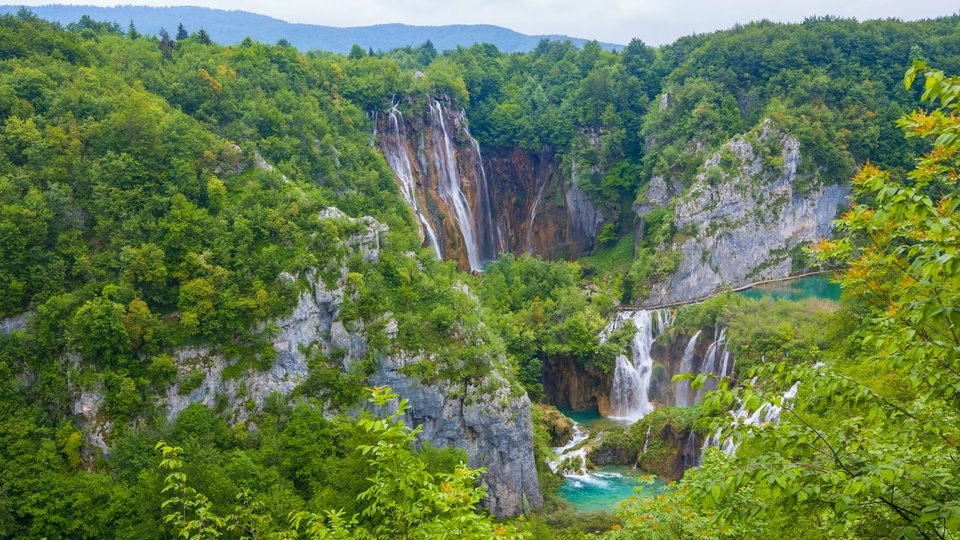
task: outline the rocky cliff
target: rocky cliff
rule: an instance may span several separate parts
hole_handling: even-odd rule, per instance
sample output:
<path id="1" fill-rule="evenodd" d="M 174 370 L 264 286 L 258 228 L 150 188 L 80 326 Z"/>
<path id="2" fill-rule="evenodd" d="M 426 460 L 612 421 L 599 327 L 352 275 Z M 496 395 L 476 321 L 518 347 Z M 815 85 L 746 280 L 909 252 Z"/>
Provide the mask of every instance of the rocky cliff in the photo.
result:
<path id="1" fill-rule="evenodd" d="M 454 446 L 467 451 L 471 466 L 487 468 L 482 480 L 488 487 L 488 507 L 499 517 L 517 515 L 527 508 L 540 506 L 542 501 L 534 459 L 530 403 L 524 394 L 512 391 L 510 384 L 494 366 L 482 380 L 467 386 L 444 382 L 426 384 L 400 373 L 401 367 L 421 360 L 417 355 L 399 352 L 389 356 L 377 356 L 375 373 L 367 381 L 372 385 L 389 385 L 411 404 L 406 419 L 409 425 L 424 425 L 419 439 L 440 447 Z M 225 403 L 235 422 L 244 422 L 263 406 L 264 400 L 272 394 L 288 395 L 309 376 L 308 356 L 316 354 L 339 359 L 341 370 L 351 372 L 368 353 L 368 332 L 362 322 L 347 324 L 339 316 L 344 303 L 351 301 L 347 286 L 347 271 L 344 266 L 331 287 L 317 273 L 307 276 L 310 286 L 300 294 L 297 306 L 290 315 L 274 323 L 279 330 L 272 341 L 277 354 L 274 364 L 266 371 L 251 370 L 238 376 L 227 376 L 228 360 L 207 348 L 192 348 L 175 351 L 174 359 L 180 373 L 179 382 L 170 387 L 162 403 L 171 420 L 192 403 L 201 403 L 208 406 Z M 368 217 L 357 220 L 349 218 L 336 209 L 327 209 L 319 218 L 353 222 L 361 230 L 343 243 L 349 257 L 358 254 L 373 264 L 380 257 L 380 245 L 387 231 L 385 226 Z M 94 390 L 78 393 L 75 413 L 87 420 L 88 440 L 106 450 L 108 426 L 103 425 L 100 413 L 101 393 Z M 389 313 L 383 315 L 387 337 L 396 337 L 396 323 Z M 203 381 L 184 387 L 188 374 L 198 374 Z"/>
<path id="2" fill-rule="evenodd" d="M 603 223 L 603 216 L 578 188 L 576 179 L 562 173 L 554 150 L 546 146 L 537 152 L 516 148 L 483 148 L 470 134 L 465 113 L 454 108 L 444 96 L 421 103 L 408 99 L 401 105 L 409 113 L 403 114 L 398 106 L 374 118 L 380 147 L 420 225 L 425 245 L 432 246 L 441 258 L 456 260 L 460 268 L 476 270 L 502 252 L 530 253 L 550 258 L 574 257 L 591 251 Z"/>
<path id="3" fill-rule="evenodd" d="M 543 373 L 544 403 L 558 407 L 567 408 L 577 411 L 584 410 L 598 410 L 601 414 L 608 415 L 612 412 L 610 401 L 612 382 L 612 373 L 591 373 L 579 366 L 574 358 L 568 357 L 548 357 L 543 364 Z"/>
<path id="4" fill-rule="evenodd" d="M 681 233 L 671 248 L 682 252 L 679 268 L 667 279 L 654 285 L 644 305 L 653 305 L 696 298 L 726 287 L 734 287 L 755 281 L 788 276 L 806 267 L 802 250 L 821 237 L 832 234 L 831 222 L 845 203 L 848 190 L 840 185 L 825 185 L 815 174 L 799 172 L 802 158 L 798 141 L 777 129 L 768 119 L 755 130 L 728 142 L 706 162 L 693 184 L 676 202 L 674 228 Z M 664 204 L 675 190 L 661 178 L 647 189 L 647 201 L 636 208 L 641 219 L 651 208 Z"/>

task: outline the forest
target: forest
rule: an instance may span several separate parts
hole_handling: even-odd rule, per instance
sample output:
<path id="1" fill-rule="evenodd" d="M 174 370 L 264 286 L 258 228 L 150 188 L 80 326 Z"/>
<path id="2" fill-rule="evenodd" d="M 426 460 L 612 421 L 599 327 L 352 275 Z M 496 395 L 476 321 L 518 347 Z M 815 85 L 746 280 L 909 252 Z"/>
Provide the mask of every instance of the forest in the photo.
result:
<path id="1" fill-rule="evenodd" d="M 544 39 L 529 53 L 503 53 L 490 43 L 440 52 L 430 43 L 383 52 L 358 44 L 346 55 L 251 41 L 224 47 L 201 28 L 143 29 L 90 19 L 60 26 L 23 9 L 0 21 L 0 538 L 645 538 L 956 538 L 959 534 L 960 297 L 958 194 L 960 16 L 913 22 L 811 18 L 799 24 L 754 23 L 653 48 L 636 39 L 620 52 Z M 657 176 L 688 190 L 703 174 L 705 158 L 769 120 L 799 141 L 801 177 L 850 189 L 850 204 L 836 220 L 837 234 L 802 252 L 809 266 L 828 270 L 845 291 L 839 303 L 744 298 L 731 293 L 676 310 L 670 339 L 724 326 L 738 367 L 730 376 L 680 375 L 703 399 L 688 411 L 667 407 L 604 441 L 645 453 L 655 422 L 682 422 L 705 443 L 701 463 L 664 491 L 637 495 L 610 512 L 583 514 L 555 493 L 565 479 L 549 466 L 557 443 L 550 416 L 547 366 L 569 360 L 576 371 L 610 379 L 636 328 L 605 332 L 608 322 L 678 268 L 676 242 L 692 233 L 674 226 L 675 202 L 646 214 L 643 236 L 635 234 L 636 210 Z M 375 140 L 376 114 L 441 95 L 470 119 L 470 131 L 484 148 L 550 149 L 604 219 L 592 252 L 553 261 L 523 253 L 503 253 L 477 274 L 435 257 Z M 506 410 L 524 403 L 541 505 L 525 498 L 511 515 L 490 515 L 488 499 L 496 490 L 462 448 L 424 443 L 407 394 L 416 385 L 441 388 L 465 407 L 476 394 Z M 240 382 L 273 373 L 288 320 L 322 292 L 340 300 L 335 319 L 349 339 L 320 335 L 335 347 L 300 347 L 305 376 L 285 392 L 252 393 Z M 406 389 L 372 384 L 388 358 L 401 358 Z M 208 387 L 212 364 L 231 394 L 193 402 Z M 763 167 L 783 168 L 778 149 L 766 150 Z M 743 421 L 776 407 L 779 422 Z"/>

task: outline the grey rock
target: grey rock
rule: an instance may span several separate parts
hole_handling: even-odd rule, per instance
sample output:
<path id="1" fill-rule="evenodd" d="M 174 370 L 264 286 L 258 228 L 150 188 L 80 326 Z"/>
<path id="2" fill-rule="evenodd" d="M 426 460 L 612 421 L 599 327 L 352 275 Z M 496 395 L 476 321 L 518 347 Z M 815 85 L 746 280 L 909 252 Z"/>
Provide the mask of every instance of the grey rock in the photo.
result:
<path id="1" fill-rule="evenodd" d="M 24 312 L 17 315 L 4 319 L 0 319 L 0 334 L 5 335 L 15 331 L 21 331 L 25 330 L 32 314 L 31 312 Z"/>
<path id="2" fill-rule="evenodd" d="M 488 489 L 487 506 L 493 514 L 500 517 L 517 515 L 526 509 L 540 507 L 543 503 L 532 450 L 533 436 L 529 398 L 525 394 L 512 397 L 508 383 L 495 369 L 480 386 L 466 386 L 445 382 L 434 385 L 426 385 L 401 373 L 400 368 L 419 359 L 401 356 L 380 359 L 377 372 L 371 379 L 371 384 L 390 387 L 401 396 L 409 400 L 410 407 L 404 421 L 410 425 L 423 425 L 420 441 L 427 441 L 438 447 L 456 447 L 465 450 L 470 459 L 470 466 L 487 468 L 483 481 Z"/>
<path id="3" fill-rule="evenodd" d="M 846 186 L 826 185 L 816 177 L 799 178 L 797 169 L 802 159 L 797 140 L 780 132 L 767 119 L 757 132 L 762 143 L 775 136 L 779 140 L 783 165 L 780 171 L 765 170 L 762 156 L 756 154 L 749 141 L 743 136 L 736 137 L 705 162 L 705 170 L 677 204 L 674 225 L 678 230 L 693 231 L 693 235 L 674 248 L 683 252 L 679 270 L 663 282 L 656 284 L 644 304 L 649 306 L 669 302 L 695 299 L 726 287 L 735 287 L 755 281 L 789 276 L 794 265 L 790 250 L 833 234 L 832 221 L 850 193 Z M 732 152 L 737 169 L 732 173 L 718 172 L 723 150 Z M 796 191 L 800 180 L 808 186 L 803 192 Z"/>

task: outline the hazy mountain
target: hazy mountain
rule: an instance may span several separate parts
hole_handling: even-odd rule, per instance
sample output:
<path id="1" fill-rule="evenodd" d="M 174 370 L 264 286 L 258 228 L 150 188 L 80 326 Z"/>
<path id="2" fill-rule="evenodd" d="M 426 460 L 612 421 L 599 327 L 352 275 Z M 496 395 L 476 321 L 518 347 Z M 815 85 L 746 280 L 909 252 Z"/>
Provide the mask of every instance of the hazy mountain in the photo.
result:
<path id="1" fill-rule="evenodd" d="M 237 43 L 247 37 L 270 44 L 284 39 L 302 50 L 325 50 L 347 53 L 353 44 L 360 44 L 363 48 L 386 51 L 398 47 L 419 45 L 429 39 L 440 51 L 482 42 L 493 43 L 504 52 L 523 52 L 532 50 L 541 39 L 568 40 L 581 47 L 587 40 L 558 35 L 528 35 L 495 25 L 470 25 L 414 26 L 402 24 L 388 24 L 345 28 L 308 24 L 297 24 L 266 16 L 242 11 L 231 11 L 190 6 L 167 7 L 127 6 L 106 7 L 62 5 L 30 6 L 37 16 L 65 24 L 79 20 L 84 14 L 96 20 L 117 21 L 125 30 L 131 19 L 141 33 L 157 34 L 162 27 L 173 35 L 181 22 L 190 33 L 203 27 L 215 41 L 225 44 Z M 0 13 L 16 12 L 20 9 L 19 5 L 0 5 Z M 622 45 L 603 43 L 605 49 L 620 49 Z"/>

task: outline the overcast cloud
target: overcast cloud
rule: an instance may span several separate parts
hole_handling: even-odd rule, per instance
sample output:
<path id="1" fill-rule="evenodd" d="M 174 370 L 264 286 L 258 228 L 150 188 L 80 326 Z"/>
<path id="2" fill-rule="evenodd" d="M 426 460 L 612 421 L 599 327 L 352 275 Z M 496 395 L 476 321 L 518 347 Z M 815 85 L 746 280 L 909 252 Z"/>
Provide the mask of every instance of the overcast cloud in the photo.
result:
<path id="1" fill-rule="evenodd" d="M 959 10 L 956 1 L 938 0 L 915 2 L 904 0 L 859 0 L 845 1 L 815 0 L 689 0 L 685 1 L 649 0 L 314 0 L 307 1 L 259 0 L 198 0 L 189 4 L 224 9 L 236 9 L 268 15 L 291 22 L 341 26 L 359 26 L 396 22 L 417 25 L 470 24 L 492 24 L 506 27 L 528 34 L 559 34 L 624 44 L 636 36 L 652 46 L 668 43 L 683 35 L 713 31 L 760 19 L 797 23 L 810 15 L 832 15 L 865 19 L 894 17 L 909 20 L 955 14 Z M 180 5 L 184 4 L 152 0 L 133 0 L 128 3 L 156 6 Z M 87 0 L 77 3 L 111 6 L 117 2 Z M 50 4 L 57 0 L 27 0 L 26 5 Z"/>

